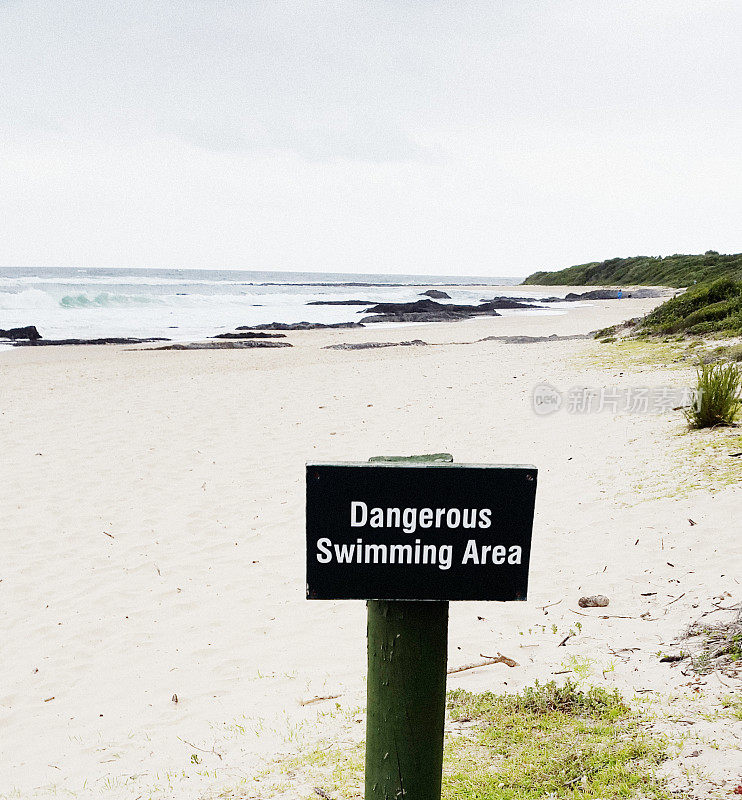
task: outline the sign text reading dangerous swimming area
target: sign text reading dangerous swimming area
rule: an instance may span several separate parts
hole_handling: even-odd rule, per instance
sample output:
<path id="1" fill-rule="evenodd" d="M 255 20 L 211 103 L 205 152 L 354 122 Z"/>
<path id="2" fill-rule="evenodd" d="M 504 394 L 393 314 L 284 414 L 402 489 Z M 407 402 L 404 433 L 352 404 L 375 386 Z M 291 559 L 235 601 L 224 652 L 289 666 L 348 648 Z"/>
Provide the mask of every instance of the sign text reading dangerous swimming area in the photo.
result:
<path id="1" fill-rule="evenodd" d="M 307 597 L 314 599 L 517 600 L 526 598 L 537 471 L 533 466 L 373 463 L 356 464 L 308 464 L 307 469 Z"/>

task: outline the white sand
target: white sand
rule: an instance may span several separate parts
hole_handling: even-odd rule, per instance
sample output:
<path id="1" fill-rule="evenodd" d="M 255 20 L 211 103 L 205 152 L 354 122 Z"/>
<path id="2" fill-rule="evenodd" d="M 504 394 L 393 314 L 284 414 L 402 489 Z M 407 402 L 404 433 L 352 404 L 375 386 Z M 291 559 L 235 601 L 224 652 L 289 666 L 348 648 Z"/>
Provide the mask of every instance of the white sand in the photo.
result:
<path id="1" fill-rule="evenodd" d="M 462 463 L 535 463 L 540 473 L 528 603 L 452 603 L 449 660 L 452 667 L 498 651 L 518 660 L 517 669 L 498 665 L 452 675 L 449 686 L 508 691 L 569 668 L 587 669 L 591 680 L 646 697 L 676 697 L 680 707 L 731 691 L 711 677 L 694 692 L 679 668 L 659 663 L 655 654 L 722 595 L 723 607 L 740 601 L 740 490 L 715 474 L 702 438 L 688 439 L 679 413 L 534 416 L 530 408 L 531 387 L 545 380 L 563 391 L 572 386 L 688 386 L 693 370 L 647 365 L 600 364 L 608 347 L 589 340 L 512 346 L 496 342 L 347 352 L 321 350 L 328 343 L 421 338 L 428 342 L 469 342 L 490 335 L 582 333 L 644 313 L 659 301 L 623 300 L 582 305 L 563 315 L 514 315 L 448 324 L 289 334 L 294 349 L 226 351 L 158 352 L 108 348 L 21 348 L 0 352 L 2 455 L 0 486 L 0 796 L 32 797 L 68 791 L 79 797 L 200 797 L 247 781 L 248 787 L 267 759 L 333 727 L 321 713 L 339 708 L 350 715 L 364 702 L 365 610 L 363 602 L 309 602 L 304 599 L 303 469 L 306 460 L 364 460 L 372 455 L 449 451 Z M 740 775 L 740 751 L 714 750 L 704 742 L 740 725 L 723 719 L 705 732 L 696 763 L 722 781 Z M 610 608 L 576 612 L 578 596 L 599 592 L 610 596 Z M 707 488 L 686 491 L 686 468 Z M 583 629 L 562 648 L 556 645 L 579 621 Z M 338 694 L 340 698 L 301 707 L 302 699 Z"/>

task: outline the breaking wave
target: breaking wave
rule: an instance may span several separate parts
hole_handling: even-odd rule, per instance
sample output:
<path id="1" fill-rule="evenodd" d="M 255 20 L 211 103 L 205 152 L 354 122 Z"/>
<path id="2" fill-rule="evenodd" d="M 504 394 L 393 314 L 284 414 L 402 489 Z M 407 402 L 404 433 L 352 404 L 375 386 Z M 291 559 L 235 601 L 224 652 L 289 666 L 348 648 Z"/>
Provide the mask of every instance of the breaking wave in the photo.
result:
<path id="1" fill-rule="evenodd" d="M 35 288 L 16 292 L 0 292 L 0 310 L 45 310 L 62 309 L 70 311 L 86 309 L 116 309 L 144 307 L 197 308 L 229 305 L 248 306 L 268 302 L 273 303 L 302 304 L 309 299 L 314 299 L 314 295 L 308 298 L 300 295 L 284 295 L 277 292 L 273 295 L 258 297 L 247 293 L 235 294 L 217 294 L 209 295 L 185 293 L 159 295 L 151 294 L 134 294 L 103 292 L 98 293 L 85 291 L 60 296 Z"/>
<path id="2" fill-rule="evenodd" d="M 162 299 L 157 297 L 140 295 L 112 294 L 105 292 L 89 297 L 87 293 L 73 295 L 66 295 L 57 302 L 61 307 L 70 309 L 95 307 L 99 308 L 122 307 L 149 305 L 163 305 Z"/>

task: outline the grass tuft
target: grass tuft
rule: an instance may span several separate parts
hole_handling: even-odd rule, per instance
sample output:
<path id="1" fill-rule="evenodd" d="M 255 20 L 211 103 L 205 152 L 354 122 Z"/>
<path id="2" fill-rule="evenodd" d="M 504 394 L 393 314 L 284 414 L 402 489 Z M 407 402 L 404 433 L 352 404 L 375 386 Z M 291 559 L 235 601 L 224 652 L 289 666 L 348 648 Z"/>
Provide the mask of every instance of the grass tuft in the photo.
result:
<path id="1" fill-rule="evenodd" d="M 686 418 L 690 427 L 698 429 L 719 426 L 733 425 L 740 407 L 739 393 L 742 382 L 742 374 L 739 367 L 734 363 L 701 363 L 697 369 L 697 395 L 695 403 L 685 411 Z"/>
<path id="2" fill-rule="evenodd" d="M 482 800 L 496 797 L 500 800 L 537 800 L 541 798 L 600 798 L 604 800 L 633 797 L 661 799 L 669 797 L 662 781 L 656 775 L 656 768 L 666 757 L 666 739 L 648 733 L 617 692 L 594 688 L 583 691 L 570 681 L 561 687 L 552 682 L 545 685 L 537 684 L 517 695 L 472 694 L 462 690 L 449 693 L 449 711 L 451 718 L 475 723 L 474 736 L 463 736 L 448 745 L 444 765 L 443 800 Z"/>
<path id="3" fill-rule="evenodd" d="M 738 720 L 742 720 L 742 697 L 731 695 L 729 695 L 722 698 L 721 704 L 723 708 L 727 710 L 728 714 L 733 718 Z"/>

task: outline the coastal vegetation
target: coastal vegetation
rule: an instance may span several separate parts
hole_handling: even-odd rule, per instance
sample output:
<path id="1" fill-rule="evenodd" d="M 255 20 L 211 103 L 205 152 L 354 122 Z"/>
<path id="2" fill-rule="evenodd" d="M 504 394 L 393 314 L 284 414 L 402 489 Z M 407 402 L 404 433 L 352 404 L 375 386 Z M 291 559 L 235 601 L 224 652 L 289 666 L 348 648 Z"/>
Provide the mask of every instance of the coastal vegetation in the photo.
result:
<path id="1" fill-rule="evenodd" d="M 615 326 L 598 332 L 598 338 L 608 340 L 622 332 L 634 335 L 686 336 L 691 335 L 722 337 L 742 336 L 742 254 L 722 255 L 714 251 L 708 251 L 702 255 L 676 255 L 665 257 L 646 257 L 618 258 L 570 267 L 556 272 L 537 272 L 525 279 L 524 284 L 561 285 L 629 285 L 644 284 L 689 287 L 686 291 L 667 300 L 642 319 L 633 321 L 625 326 Z M 731 360 L 742 360 L 742 352 L 729 352 Z"/>
<path id="2" fill-rule="evenodd" d="M 742 335 L 742 282 L 736 281 L 727 276 L 713 281 L 696 285 L 681 295 L 671 298 L 655 309 L 642 320 L 639 328 L 647 333 L 668 334 L 680 333 L 703 334 L 723 332 L 729 335 Z"/>
<path id="3" fill-rule="evenodd" d="M 696 401 L 684 411 L 690 428 L 702 428 L 733 425 L 741 404 L 739 396 L 742 375 L 736 362 L 700 364 L 697 371 Z"/>
<path id="4" fill-rule="evenodd" d="M 535 800 L 539 798 L 612 798 L 638 796 L 645 798 L 663 798 L 668 796 L 662 782 L 656 775 L 656 768 L 666 757 L 666 740 L 650 733 L 617 692 L 598 688 L 581 689 L 571 681 L 561 686 L 552 681 L 544 685 L 537 684 L 515 695 L 473 694 L 460 689 L 449 693 L 449 712 L 451 719 L 474 723 L 473 730 L 449 742 L 445 767 L 443 797 L 449 800 L 467 800 L 484 797 L 499 797 L 511 800 Z"/>
<path id="5" fill-rule="evenodd" d="M 669 256 L 636 256 L 625 258 L 614 258 L 603 261 L 571 266 L 557 271 L 539 271 L 528 276 L 522 283 L 532 285 L 660 285 L 676 287 L 685 287 L 723 277 L 729 277 L 735 280 L 742 280 L 742 253 L 726 255 L 710 250 L 703 254 L 695 255 L 676 254 Z"/>

